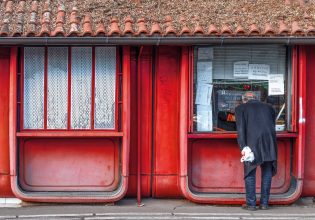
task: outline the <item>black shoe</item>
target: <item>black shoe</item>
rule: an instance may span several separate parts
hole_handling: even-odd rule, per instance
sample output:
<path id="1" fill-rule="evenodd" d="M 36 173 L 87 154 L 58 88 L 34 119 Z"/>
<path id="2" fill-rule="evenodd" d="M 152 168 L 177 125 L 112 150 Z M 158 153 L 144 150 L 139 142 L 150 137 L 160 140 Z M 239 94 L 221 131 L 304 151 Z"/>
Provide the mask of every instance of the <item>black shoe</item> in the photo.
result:
<path id="1" fill-rule="evenodd" d="M 259 209 L 264 210 L 268 210 L 269 209 L 268 205 L 261 205 L 260 204 Z"/>
<path id="2" fill-rule="evenodd" d="M 242 207 L 242 209 L 244 209 L 248 211 L 256 211 L 257 210 L 256 206 L 248 206 L 247 204 L 243 204 Z"/>

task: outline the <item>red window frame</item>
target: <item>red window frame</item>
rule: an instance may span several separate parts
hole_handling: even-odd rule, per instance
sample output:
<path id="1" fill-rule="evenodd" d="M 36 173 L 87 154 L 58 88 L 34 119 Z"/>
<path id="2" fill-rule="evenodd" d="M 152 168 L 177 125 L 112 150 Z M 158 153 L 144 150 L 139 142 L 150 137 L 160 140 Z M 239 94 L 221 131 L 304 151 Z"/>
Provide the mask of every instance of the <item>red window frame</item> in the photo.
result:
<path id="1" fill-rule="evenodd" d="M 114 118 L 115 116 L 114 128 L 112 129 L 107 128 L 97 129 L 94 128 L 95 104 L 95 49 L 97 46 L 57 46 L 68 48 L 68 86 L 67 121 L 67 128 L 63 129 L 51 129 L 47 128 L 47 104 L 48 82 L 48 48 L 52 48 L 45 45 L 44 70 L 44 128 L 40 129 L 37 128 L 35 129 L 24 128 L 24 48 L 21 49 L 20 62 L 21 77 L 20 78 L 20 122 L 18 122 L 20 126 L 20 131 L 30 131 L 34 132 L 39 131 L 60 131 L 64 132 L 71 131 L 71 132 L 75 131 L 79 132 L 84 131 L 91 131 L 95 132 L 102 131 L 108 131 L 119 132 L 119 127 L 120 117 L 119 108 L 122 103 L 119 99 L 120 86 L 119 79 L 121 75 L 120 70 L 120 63 L 121 65 L 120 56 L 120 51 L 118 47 L 116 47 L 116 62 L 115 95 L 115 109 Z M 87 47 L 92 48 L 92 65 L 91 74 L 92 72 L 91 87 L 91 116 L 91 124 L 89 129 L 75 129 L 71 128 L 71 64 L 72 52 L 71 47 Z M 98 46 L 100 47 L 104 47 L 106 46 Z"/>

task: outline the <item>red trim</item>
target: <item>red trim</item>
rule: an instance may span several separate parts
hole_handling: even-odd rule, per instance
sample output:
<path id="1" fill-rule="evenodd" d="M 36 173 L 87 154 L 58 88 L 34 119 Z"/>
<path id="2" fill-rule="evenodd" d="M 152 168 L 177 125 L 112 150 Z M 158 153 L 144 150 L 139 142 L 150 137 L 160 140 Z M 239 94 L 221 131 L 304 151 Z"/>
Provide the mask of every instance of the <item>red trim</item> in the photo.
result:
<path id="1" fill-rule="evenodd" d="M 297 65 L 298 59 L 298 53 L 296 45 L 292 50 L 292 83 L 291 81 L 292 88 L 291 107 L 292 112 L 291 113 L 291 128 L 290 130 L 294 132 L 297 132 L 297 92 L 297 81 L 298 63 Z M 290 111 L 289 108 L 288 110 Z"/>
<path id="2" fill-rule="evenodd" d="M 140 49 L 137 60 L 137 97 L 138 97 L 137 101 L 138 107 L 137 106 L 138 116 L 138 133 L 137 160 L 137 202 L 139 206 L 141 203 L 141 125 L 140 121 L 141 115 L 141 103 L 140 99 L 142 91 L 141 90 L 141 55 L 143 50 L 143 46 L 141 46 Z"/>
<path id="3" fill-rule="evenodd" d="M 194 130 L 194 126 L 193 119 L 194 113 L 193 109 L 194 105 L 193 106 L 194 98 L 194 93 L 193 95 L 194 87 L 194 83 L 193 79 L 194 73 L 194 47 L 190 47 L 189 49 L 188 47 L 188 67 L 187 67 L 190 74 L 188 74 L 188 92 L 189 98 L 188 96 L 188 101 L 190 104 L 188 111 L 189 117 L 188 116 L 189 122 L 189 127 L 188 125 L 189 132 L 193 132 Z"/>
<path id="4" fill-rule="evenodd" d="M 229 132 L 231 133 L 217 133 L 199 134 L 195 133 L 191 134 L 188 134 L 187 137 L 192 139 L 196 138 L 197 139 L 236 139 L 237 137 L 237 133 L 233 132 Z M 277 134 L 277 138 L 294 138 L 298 137 L 298 134 L 296 133 L 282 132 L 278 132 Z"/>
<path id="5" fill-rule="evenodd" d="M 119 122 L 119 118 L 121 117 L 119 114 L 119 105 L 122 104 L 122 101 L 119 100 L 119 86 L 120 88 L 119 79 L 120 75 L 123 75 L 120 72 L 120 64 L 121 66 L 120 60 L 120 56 L 119 49 L 120 48 L 116 47 L 116 74 L 115 81 L 116 79 L 115 86 L 116 84 L 115 89 L 115 123 L 114 127 L 115 126 L 114 130 L 117 131 L 118 131 L 119 125 L 118 127 Z"/>
<path id="6" fill-rule="evenodd" d="M 67 125 L 67 129 L 70 130 L 71 126 L 71 63 L 72 63 L 71 59 L 72 59 L 71 47 L 68 47 L 68 112 Z"/>
<path id="7" fill-rule="evenodd" d="M 48 49 L 49 48 L 45 47 L 44 58 L 44 129 L 47 129 L 47 107 L 48 103 L 47 99 L 48 89 Z"/>
<path id="8" fill-rule="evenodd" d="M 78 137 L 82 138 L 87 137 L 121 137 L 123 136 L 123 132 L 118 132 L 98 131 L 70 131 L 66 132 L 54 131 L 30 131 L 26 132 L 24 131 L 22 132 L 17 132 L 16 135 L 18 137 Z"/>
<path id="9" fill-rule="evenodd" d="M 22 56 L 21 63 L 21 70 L 20 89 L 20 122 L 18 122 L 20 125 L 20 130 L 23 130 L 24 128 L 24 48 L 22 48 L 21 51 L 21 58 Z"/>
<path id="10" fill-rule="evenodd" d="M 92 47 L 92 77 L 91 84 L 92 82 L 91 89 L 91 128 L 93 131 L 94 127 L 94 123 L 95 111 L 95 67 L 96 63 L 95 58 L 95 47 Z"/>

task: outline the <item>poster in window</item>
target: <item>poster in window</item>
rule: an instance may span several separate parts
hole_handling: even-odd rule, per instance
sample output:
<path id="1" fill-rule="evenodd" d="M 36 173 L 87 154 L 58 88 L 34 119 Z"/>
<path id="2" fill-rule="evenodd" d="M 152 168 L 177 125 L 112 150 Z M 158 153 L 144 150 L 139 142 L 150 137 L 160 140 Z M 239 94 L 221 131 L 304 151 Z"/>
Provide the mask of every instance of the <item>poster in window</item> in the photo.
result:
<path id="1" fill-rule="evenodd" d="M 197 62 L 197 82 L 200 83 L 212 83 L 212 62 Z"/>
<path id="2" fill-rule="evenodd" d="M 269 74 L 268 88 L 268 92 L 269 96 L 274 95 L 284 95 L 284 76 L 281 74 L 271 74 L 270 76 Z"/>
<path id="3" fill-rule="evenodd" d="M 264 64 L 249 64 L 249 68 L 248 77 L 249 79 L 258 80 L 268 80 L 268 77 L 270 73 L 270 65 Z"/>
<path id="4" fill-rule="evenodd" d="M 202 105 L 198 105 L 196 106 L 197 114 L 197 131 L 211 131 L 213 130 L 212 115 L 212 109 L 211 105 L 207 106 Z"/>
<path id="5" fill-rule="evenodd" d="M 234 78 L 241 78 L 243 79 L 248 78 L 248 70 L 249 62 L 247 61 L 237 61 L 239 62 L 234 62 L 234 66 L 233 71 Z"/>
<path id="6" fill-rule="evenodd" d="M 195 104 L 204 105 L 210 105 L 211 101 L 211 97 L 212 93 L 213 85 L 209 84 L 198 84 L 197 86 L 197 90 L 196 95 Z"/>
<path id="7" fill-rule="evenodd" d="M 213 59 L 213 48 L 209 47 L 202 47 L 198 48 L 198 59 L 200 60 L 204 59 L 202 60 L 208 60 Z"/>

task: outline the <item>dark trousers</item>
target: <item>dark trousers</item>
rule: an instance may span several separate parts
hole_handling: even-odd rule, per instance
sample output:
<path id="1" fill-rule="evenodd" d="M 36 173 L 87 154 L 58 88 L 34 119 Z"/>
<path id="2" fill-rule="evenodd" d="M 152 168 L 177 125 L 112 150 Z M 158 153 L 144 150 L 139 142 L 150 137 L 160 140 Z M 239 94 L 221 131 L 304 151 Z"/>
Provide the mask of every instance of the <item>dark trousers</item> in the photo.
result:
<path id="1" fill-rule="evenodd" d="M 263 205 L 267 206 L 268 204 L 270 192 L 272 176 L 272 162 L 265 162 L 260 166 L 261 168 L 261 193 L 260 204 Z M 256 206 L 256 167 L 255 169 L 251 171 L 245 179 L 246 198 L 246 202 L 248 206 Z"/>

